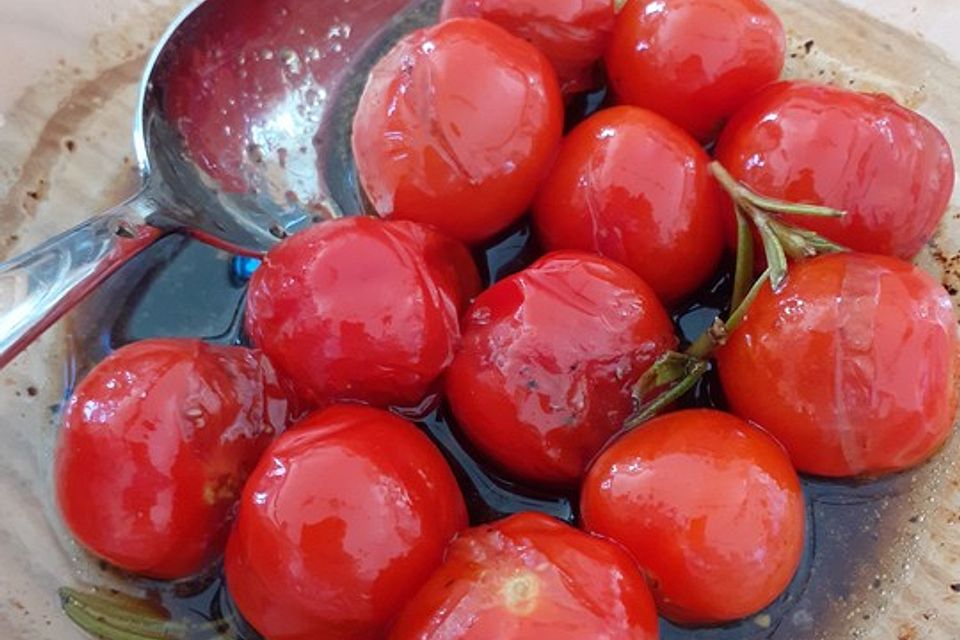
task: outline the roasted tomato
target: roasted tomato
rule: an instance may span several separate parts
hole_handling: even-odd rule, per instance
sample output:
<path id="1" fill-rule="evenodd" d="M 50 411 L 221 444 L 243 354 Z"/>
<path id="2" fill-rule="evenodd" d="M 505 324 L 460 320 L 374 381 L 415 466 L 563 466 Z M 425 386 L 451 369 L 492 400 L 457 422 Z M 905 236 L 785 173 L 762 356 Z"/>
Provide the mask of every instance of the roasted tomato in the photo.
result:
<path id="1" fill-rule="evenodd" d="M 697 289 L 715 271 L 724 249 L 721 195 L 709 170 L 709 157 L 687 133 L 653 112 L 633 107 L 615 107 L 596 114 L 578 126 L 564 142 L 558 159 L 534 203 L 534 222 L 541 241 L 548 249 L 578 249 L 596 252 L 625 264 L 639 274 L 667 304 L 676 302 Z"/>
<path id="2" fill-rule="evenodd" d="M 533 44 L 548 57 L 558 74 L 562 92 L 567 96 L 599 86 L 598 64 L 608 46 L 614 23 L 615 14 L 613 0 L 445 0 L 441 10 L 441 19 L 460 17 L 478 17 L 491 21 Z"/>
<path id="3" fill-rule="evenodd" d="M 877 474 L 904 469 L 926 460 L 949 436 L 956 413 L 957 329 L 951 301 L 944 290 L 925 273 L 910 264 L 886 257 L 857 254 L 834 254 L 793 265 L 784 289 L 778 295 L 766 289 L 750 308 L 744 322 L 718 354 L 718 366 L 724 390 L 734 412 L 766 428 L 785 445 L 798 469 L 811 474 L 839 477 Z"/>
<path id="4" fill-rule="evenodd" d="M 564 110 L 556 75 L 548 60 L 531 45 L 490 22 L 466 17 L 409 34 L 374 67 L 356 113 L 353 129 L 353 147 L 361 183 L 375 210 L 382 215 L 432 224 L 452 237 L 469 242 L 483 240 L 506 228 L 526 211 L 554 157 L 561 138 Z"/>
<path id="5" fill-rule="evenodd" d="M 954 162 L 949 144 L 937 128 L 922 116 L 901 106 L 887 96 L 861 94 L 827 86 L 801 82 L 785 82 L 772 85 L 753 98 L 730 122 L 720 139 L 715 156 L 734 177 L 762 195 L 790 201 L 830 206 L 848 212 L 844 218 L 819 218 L 807 216 L 787 216 L 786 221 L 818 232 L 829 239 L 854 250 L 909 259 L 916 255 L 932 236 L 949 203 L 954 184 Z"/>
<path id="6" fill-rule="evenodd" d="M 322 406 L 341 401 L 358 401 L 380 406 L 397 405 L 416 406 L 430 390 L 432 383 L 451 362 L 460 336 L 458 315 L 479 288 L 479 276 L 466 248 L 426 227 L 406 221 L 387 222 L 367 217 L 356 217 L 318 224 L 290 238 L 270 252 L 251 280 L 246 321 L 249 336 L 294 382 L 304 401 Z"/>
<path id="7" fill-rule="evenodd" d="M 243 482 L 277 432 L 284 429 L 290 409 L 287 392 L 262 354 L 244 348 L 207 345 L 197 340 L 149 340 L 128 345 L 105 358 L 80 383 L 68 404 L 56 452 L 55 479 L 58 502 L 66 525 L 77 540 L 96 555 L 125 570 L 160 579 L 176 579 L 193 575 L 209 567 L 221 555 Z"/>
<path id="8" fill-rule="evenodd" d="M 704 142 L 714 138 L 722 125 L 755 91 L 778 79 L 784 65 L 785 37 L 782 25 L 775 13 L 761 0 L 630 0 L 619 14 L 605 59 L 610 84 L 619 102 L 651 109 L 668 118 Z"/>
<path id="9" fill-rule="evenodd" d="M 585 529 L 619 542 L 629 550 L 646 573 L 661 615 L 681 624 L 717 624 L 748 616 L 769 605 L 788 585 L 798 568 L 804 544 L 805 508 L 799 480 L 784 449 L 767 434 L 728 414 L 707 410 L 691 410 L 661 416 L 622 437 L 601 454 L 589 472 L 582 487 L 581 514 Z"/>
<path id="10" fill-rule="evenodd" d="M 229 589 L 242 615 L 269 640 L 334 640 L 382 637 L 402 606 L 442 562 L 444 550 L 455 534 L 467 525 L 466 508 L 455 479 L 443 457 L 426 436 L 409 423 L 384 411 L 341 404 L 311 416 L 280 437 L 264 456 L 244 488 L 237 521 L 226 552 L 226 576 Z"/>
<path id="11" fill-rule="evenodd" d="M 444 563 L 406 606 L 389 636 L 390 640 L 558 640 L 604 639 L 609 640 L 657 640 L 659 622 L 645 579 L 631 557 L 616 545 L 582 532 L 540 513 L 522 513 L 497 523 L 469 530 L 451 544 Z"/>
<path id="12" fill-rule="evenodd" d="M 658 357 L 676 344 L 671 321 L 651 289 L 632 271 L 603 257 L 577 252 L 551 253 L 524 271 L 499 282 L 479 296 L 466 317 L 463 344 L 446 377 L 446 392 L 452 409 L 467 437 L 487 456 L 513 476 L 542 484 L 575 484 L 593 457 L 633 411 L 631 387 Z"/>

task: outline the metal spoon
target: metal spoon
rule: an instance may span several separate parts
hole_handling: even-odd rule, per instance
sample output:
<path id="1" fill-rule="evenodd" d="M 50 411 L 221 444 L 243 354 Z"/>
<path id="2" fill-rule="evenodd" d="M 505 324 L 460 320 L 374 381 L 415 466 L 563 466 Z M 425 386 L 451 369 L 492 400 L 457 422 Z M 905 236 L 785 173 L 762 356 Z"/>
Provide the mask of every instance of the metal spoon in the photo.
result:
<path id="1" fill-rule="evenodd" d="M 298 226 L 361 208 L 357 187 L 350 180 L 349 125 L 355 103 L 371 64 L 397 37 L 434 17 L 437 3 L 414 0 L 207 0 L 190 5 L 171 25 L 152 54 L 142 81 L 134 127 L 134 145 L 143 180 L 141 189 L 134 197 L 20 256 L 0 264 L 0 368 L 115 271 L 168 232 L 184 232 L 239 254 L 260 255 Z"/>

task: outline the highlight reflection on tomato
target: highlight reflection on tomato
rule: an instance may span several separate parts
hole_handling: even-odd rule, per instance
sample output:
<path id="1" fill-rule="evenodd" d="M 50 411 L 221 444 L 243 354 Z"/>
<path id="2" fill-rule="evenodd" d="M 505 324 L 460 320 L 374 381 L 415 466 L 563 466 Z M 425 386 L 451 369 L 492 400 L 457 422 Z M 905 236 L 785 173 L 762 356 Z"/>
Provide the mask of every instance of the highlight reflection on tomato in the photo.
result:
<path id="1" fill-rule="evenodd" d="M 478 297 L 465 318 L 463 344 L 446 376 L 446 394 L 463 432 L 479 450 L 515 477 L 542 484 L 575 484 L 590 461 L 633 410 L 631 387 L 662 353 L 676 346 L 672 323 L 651 289 L 628 268 L 600 256 L 571 251 L 550 253 L 525 270 L 494 285 Z"/>
<path id="2" fill-rule="evenodd" d="M 390 633 L 389 640 L 579 640 L 598 638 L 609 640 L 657 640 L 658 622 L 654 605 L 643 576 L 631 557 L 618 546 L 538 513 L 522 513 L 496 523 L 472 529 L 460 535 L 449 547 L 443 564 L 407 605 Z"/>
<path id="3" fill-rule="evenodd" d="M 287 390 L 279 383 L 271 365 L 260 353 L 243 348 L 208 345 L 198 340 L 146 340 L 126 346 L 105 358 L 82 380 L 69 401 L 56 451 L 55 478 L 58 505 L 69 530 L 82 545 L 119 568 L 160 579 L 180 579 L 207 569 L 221 555 L 243 482 L 275 435 L 285 427 L 290 409 Z"/>
<path id="4" fill-rule="evenodd" d="M 245 486 L 236 523 L 226 554 L 226 582 L 242 615 L 269 640 L 332 640 L 381 637 L 410 595 L 422 585 L 442 561 L 445 548 L 456 532 L 467 526 L 466 509 L 455 478 L 437 448 L 413 425 L 382 410 L 341 404 L 310 416 L 279 438 L 265 454 Z"/>
<path id="5" fill-rule="evenodd" d="M 703 142 L 711 141 L 724 123 L 753 93 L 780 76 L 785 56 L 785 34 L 779 18 L 762 0 L 630 0 L 619 14 L 605 59 L 610 85 L 619 102 L 650 109 L 669 119 Z"/>
<path id="6" fill-rule="evenodd" d="M 745 321 L 718 353 L 719 376 L 733 412 L 766 428 L 786 446 L 797 468 L 810 474 L 839 477 L 877 474 L 905 469 L 924 461 L 940 447 L 951 431 L 957 408 L 957 328 L 951 300 L 939 284 L 915 266 L 891 258 L 859 254 L 838 254 L 798 263 L 792 267 L 785 287 L 778 295 L 766 289 L 751 306 Z"/>
<path id="7" fill-rule="evenodd" d="M 459 18 L 411 33 L 374 67 L 358 107 L 353 126 L 353 147 L 360 181 L 377 214 L 431 224 L 453 238 L 473 243 L 491 237 L 517 220 L 528 207 L 555 154 L 563 129 L 563 104 L 556 75 L 548 60 L 533 46 L 492 23 L 474 18 Z"/>
<path id="8" fill-rule="evenodd" d="M 674 622 L 690 625 L 716 624 L 737 620 L 762 610 L 784 591 L 797 570 L 804 545 L 805 508 L 799 480 L 784 449 L 767 434 L 731 415 L 711 410 L 692 410 L 663 415 L 624 435 L 601 454 L 586 477 L 581 491 L 581 516 L 585 529 L 623 544 L 645 571 L 661 614 Z"/>
<path id="9" fill-rule="evenodd" d="M 942 133 L 921 115 L 904 108 L 887 96 L 862 94 L 806 82 L 784 82 L 770 86 L 754 97 L 730 122 L 717 145 L 716 157 L 735 178 L 762 195 L 788 201 L 824 205 L 848 212 L 841 219 L 804 216 L 786 216 L 786 222 L 812 230 L 852 250 L 912 259 L 931 238 L 952 196 L 955 178 L 952 151 Z"/>
<path id="10" fill-rule="evenodd" d="M 581 123 L 564 141 L 557 161 L 535 200 L 533 220 L 539 237 L 547 249 L 576 249 L 596 252 L 630 267 L 646 281 L 667 304 L 674 303 L 696 290 L 716 269 L 724 250 L 721 195 L 709 170 L 709 157 L 687 133 L 653 112 L 633 107 L 616 107 L 602 111 Z"/>
<path id="11" fill-rule="evenodd" d="M 251 280 L 247 304 L 246 328 L 251 338 L 295 384 L 302 399 L 319 407 L 340 401 L 357 401 L 385 407 L 390 405 L 417 406 L 431 389 L 434 381 L 451 362 L 460 336 L 458 315 L 479 288 L 479 275 L 466 248 L 427 227 L 404 221 L 383 221 L 363 216 L 320 223 L 286 240 L 270 252 Z"/>
<path id="12" fill-rule="evenodd" d="M 592 89 L 600 84 L 598 64 L 606 49 L 613 29 L 615 14 L 613 0 L 445 0 L 441 9 L 441 20 L 457 17 L 478 17 L 495 23 L 517 36 L 529 41 L 547 56 L 558 74 L 561 88 L 565 96 Z"/>

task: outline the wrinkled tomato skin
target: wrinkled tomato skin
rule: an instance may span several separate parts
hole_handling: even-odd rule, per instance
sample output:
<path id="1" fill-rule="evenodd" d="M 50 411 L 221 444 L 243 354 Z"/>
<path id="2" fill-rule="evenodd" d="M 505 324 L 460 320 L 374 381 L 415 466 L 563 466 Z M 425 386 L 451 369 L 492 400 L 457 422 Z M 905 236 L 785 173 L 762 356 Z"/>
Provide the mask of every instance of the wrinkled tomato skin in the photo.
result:
<path id="1" fill-rule="evenodd" d="M 799 479 L 782 447 L 767 434 L 731 415 L 709 410 L 690 410 L 658 417 L 619 439 L 600 455 L 584 481 L 581 496 L 581 517 L 585 529 L 623 544 L 646 572 L 660 615 L 683 625 L 719 624 L 743 618 L 765 608 L 788 586 L 799 565 L 804 544 L 805 506 Z"/>
<path id="2" fill-rule="evenodd" d="M 779 78 L 785 59 L 785 34 L 779 18 L 762 0 L 630 0 L 619 14 L 605 59 L 610 86 L 619 102 L 653 110 L 682 127 L 701 142 L 708 142 L 716 136 L 723 124 L 753 93 Z"/>
<path id="3" fill-rule="evenodd" d="M 196 340 L 148 340 L 126 346 L 105 358 L 82 380 L 68 404 L 55 458 L 55 485 L 60 511 L 69 530 L 84 547 L 121 569 L 159 579 L 179 579 L 199 573 L 215 562 L 223 551 L 236 503 L 245 480 L 276 433 L 284 428 L 291 410 L 286 391 L 261 353 L 242 348 L 208 345 Z"/>
<path id="4" fill-rule="evenodd" d="M 929 458 L 950 435 L 956 413 L 957 329 L 951 301 L 942 287 L 914 265 L 886 257 L 857 254 L 838 254 L 793 264 L 785 288 L 777 295 L 765 289 L 752 305 L 744 322 L 717 355 L 720 379 L 733 412 L 764 427 L 785 445 L 799 471 L 822 476 L 843 477 L 880 474 L 909 468 Z"/>
<path id="5" fill-rule="evenodd" d="M 658 621 L 654 604 L 643 576 L 630 556 L 615 544 L 589 535 L 540 513 L 522 513 L 493 524 L 472 529 L 460 535 L 449 547 L 444 563 L 409 602 L 389 635 L 389 640 L 581 640 L 592 637 L 610 640 L 658 640 Z"/>
<path id="6" fill-rule="evenodd" d="M 709 169 L 710 158 L 686 132 L 651 111 L 627 106 L 604 110 L 580 124 L 564 141 L 559 157 L 536 199 L 533 217 L 538 236 L 547 249 L 576 249 L 598 253 L 630 267 L 646 281 L 666 304 L 676 303 L 693 292 L 713 274 L 724 252 L 723 200 Z"/>
<path id="7" fill-rule="evenodd" d="M 353 405 L 338 405 L 313 414 L 286 433 L 267 451 L 245 487 L 235 528 L 228 545 L 225 567 L 228 588 L 243 617 L 269 640 L 354 640 L 382 638 L 403 605 L 441 563 L 446 546 L 456 533 L 467 526 L 466 507 L 454 477 L 438 449 L 415 426 L 385 411 Z"/>
<path id="8" fill-rule="evenodd" d="M 480 295 L 466 315 L 462 347 L 447 374 L 445 388 L 450 406 L 466 436 L 480 451 L 514 477 L 542 485 L 575 485 L 589 462 L 632 412 L 631 387 L 659 356 L 676 345 L 672 323 L 651 289 L 629 269 L 602 257 L 580 252 L 556 252 L 546 256 L 524 271 L 501 281 Z"/>
<path id="9" fill-rule="evenodd" d="M 862 94 L 801 81 L 774 84 L 754 97 L 729 123 L 719 141 L 715 156 L 736 178 L 763 195 L 795 202 L 824 205 L 847 211 L 847 215 L 841 219 L 804 216 L 786 216 L 787 222 L 818 232 L 829 239 L 855 251 L 912 259 L 931 238 L 947 207 L 954 188 L 954 163 L 951 148 L 941 132 L 922 116 L 903 107 L 887 96 Z M 735 245 L 732 206 L 727 215 L 729 241 Z"/>
<path id="10" fill-rule="evenodd" d="M 546 58 L 531 45 L 488 21 L 462 17 L 410 34 L 373 68 L 356 113 L 352 141 L 360 181 L 375 211 L 383 216 L 432 224 L 451 237 L 470 243 L 484 240 L 507 228 L 527 210 L 556 153 L 563 132 L 563 103 L 555 72 Z"/>
<path id="11" fill-rule="evenodd" d="M 318 224 L 284 241 L 269 253 L 251 280 L 247 303 L 246 329 L 250 337 L 296 385 L 299 396 L 308 404 L 324 406 L 341 401 L 355 401 L 384 407 L 394 405 L 417 406 L 431 390 L 434 381 L 451 362 L 460 336 L 458 315 L 480 287 L 478 272 L 467 250 L 461 245 L 424 226 L 404 221 L 384 221 L 368 217 L 354 217 Z"/>
<path id="12" fill-rule="evenodd" d="M 614 4 L 611 0 L 445 0 L 441 10 L 441 21 L 457 17 L 477 17 L 496 23 L 511 33 L 531 43 L 547 56 L 557 72 L 563 94 L 567 96 L 596 88 L 600 81 L 598 65 L 609 43 L 615 19 Z"/>

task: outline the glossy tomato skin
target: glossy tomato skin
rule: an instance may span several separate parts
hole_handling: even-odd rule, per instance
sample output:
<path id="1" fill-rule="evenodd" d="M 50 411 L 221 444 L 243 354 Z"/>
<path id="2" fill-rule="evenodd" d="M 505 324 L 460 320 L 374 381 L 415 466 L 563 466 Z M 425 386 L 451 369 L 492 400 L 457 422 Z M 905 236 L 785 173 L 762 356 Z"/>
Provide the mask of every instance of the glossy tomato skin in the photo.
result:
<path id="1" fill-rule="evenodd" d="M 511 33 L 531 43 L 547 56 L 557 72 L 563 94 L 567 96 L 598 87 L 600 77 L 598 65 L 609 43 L 615 19 L 614 4 L 611 0 L 444 0 L 441 11 L 441 20 L 459 17 L 477 17 L 496 23 Z"/>
<path id="2" fill-rule="evenodd" d="M 556 74 L 545 57 L 530 44 L 488 21 L 462 17 L 413 33 L 402 40 L 373 69 L 357 110 L 353 128 L 353 145 L 360 181 L 377 214 L 431 224 L 450 236 L 469 243 L 484 240 L 509 226 L 528 208 L 555 155 L 562 135 L 563 105 Z"/>
<path id="3" fill-rule="evenodd" d="M 913 265 L 887 257 L 858 254 L 839 254 L 805 261 L 792 266 L 785 288 L 777 295 L 766 289 L 752 305 L 744 322 L 717 355 L 720 378 L 733 412 L 766 428 L 785 445 L 799 471 L 823 476 L 840 477 L 875 475 L 904 469 L 925 461 L 950 435 L 956 411 L 957 341 L 956 321 L 949 296 L 933 279 Z"/>
<path id="4" fill-rule="evenodd" d="M 623 106 L 602 111 L 577 126 L 564 141 L 559 157 L 535 201 L 533 218 L 540 240 L 549 249 L 575 249 L 596 252 L 630 267 L 654 288 L 660 299 L 673 304 L 696 290 L 714 272 L 724 250 L 722 198 L 709 169 L 710 158 L 686 132 L 655 113 L 635 107 Z"/>
<path id="5" fill-rule="evenodd" d="M 494 285 L 478 297 L 465 319 L 463 344 L 447 374 L 445 388 L 450 406 L 465 434 L 482 453 L 517 478 L 545 485 L 569 485 L 577 482 L 596 453 L 619 428 L 632 411 L 631 387 L 659 356 L 677 344 L 671 322 L 652 290 L 631 270 L 600 256 L 573 251 L 550 253 L 527 269 Z"/>
<path id="6" fill-rule="evenodd" d="M 595 462 L 584 482 L 581 495 L 581 515 L 584 528 L 625 545 L 646 573 L 661 615 L 684 625 L 718 624 L 746 617 L 766 607 L 787 587 L 799 565 L 804 544 L 805 506 L 799 479 L 782 447 L 764 432 L 728 414 L 710 410 L 692 410 L 668 414 L 652 420 L 613 443 Z"/>
<path id="7" fill-rule="evenodd" d="M 308 403 L 323 406 L 340 401 L 357 401 L 385 407 L 391 405 L 418 406 L 442 371 L 450 364 L 460 335 L 458 315 L 481 285 L 475 265 L 463 246 L 422 225 L 405 221 L 387 221 L 357 216 L 316 225 L 277 245 L 251 279 L 247 305 L 246 329 L 251 338 L 297 385 L 298 394 Z"/>
<path id="8" fill-rule="evenodd" d="M 263 355 L 245 348 L 208 345 L 196 340 L 148 340 L 126 346 L 105 358 L 81 381 L 68 404 L 56 451 L 55 481 L 58 504 L 68 529 L 85 548 L 119 568 L 158 579 L 176 579 L 191 576 L 209 567 L 223 551 L 236 503 L 245 480 L 276 433 L 284 428 L 291 410 L 286 390 Z"/>
<path id="9" fill-rule="evenodd" d="M 573 528 L 541 513 L 522 513 L 493 524 L 472 529 L 460 535 L 449 547 L 444 563 L 407 605 L 389 635 L 390 640 L 573 640 L 598 637 L 608 640 L 657 640 L 658 622 L 654 604 L 643 576 L 632 559 L 621 547 Z"/>
<path id="10" fill-rule="evenodd" d="M 785 36 L 782 24 L 774 12 L 761 0 L 630 0 L 618 15 L 605 62 L 611 88 L 619 102 L 652 109 L 685 129 L 702 142 L 712 140 L 723 124 L 752 93 L 779 78 L 785 59 Z"/>
<path id="11" fill-rule="evenodd" d="M 353 405 L 338 405 L 313 414 L 285 434 L 267 451 L 245 487 L 236 524 L 228 545 L 225 568 L 228 587 L 242 615 L 268 640 L 380 639 L 403 605 L 441 563 L 445 547 L 457 532 L 467 526 L 466 508 L 454 477 L 438 449 L 415 426 L 385 411 Z"/>
<path id="12" fill-rule="evenodd" d="M 797 202 L 824 205 L 847 211 L 842 220 L 798 216 L 786 217 L 790 223 L 811 229 L 852 250 L 912 259 L 931 238 L 948 205 L 954 186 L 954 162 L 949 143 L 935 126 L 920 115 L 902 107 L 887 96 L 860 94 L 832 87 L 803 82 L 783 82 L 772 85 L 755 96 L 727 125 L 716 149 L 716 158 L 739 180 L 763 195 Z M 728 214 L 732 223 L 732 208 Z"/>

